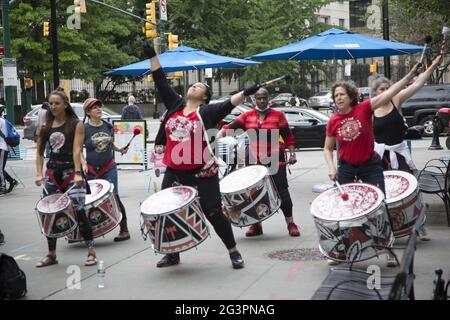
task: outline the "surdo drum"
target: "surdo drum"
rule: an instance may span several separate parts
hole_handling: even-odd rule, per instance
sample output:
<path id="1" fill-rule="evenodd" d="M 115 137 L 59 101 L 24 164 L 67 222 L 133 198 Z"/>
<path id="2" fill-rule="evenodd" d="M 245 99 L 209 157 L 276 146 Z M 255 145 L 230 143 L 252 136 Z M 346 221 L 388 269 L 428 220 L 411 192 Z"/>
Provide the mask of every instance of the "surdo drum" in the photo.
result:
<path id="1" fill-rule="evenodd" d="M 197 190 L 188 186 L 175 186 L 177 187 L 168 188 L 153 194 L 146 199 L 141 205 L 141 230 L 144 238 L 150 237 L 155 252 L 164 254 L 180 252 L 188 250 L 198 245 L 206 239 L 209 233 L 204 214 L 201 208 Z"/>
<path id="2" fill-rule="evenodd" d="M 392 171 L 384 171 L 386 195 L 386 201 L 388 208 L 393 231 L 395 238 L 399 238 L 411 234 L 414 225 L 419 215 L 425 207 L 422 200 L 421 193 L 419 192 L 417 180 L 413 175 L 402 171 L 390 170 Z"/>
<path id="3" fill-rule="evenodd" d="M 122 214 L 119 208 L 114 192 L 114 185 L 106 180 L 100 179 L 88 180 L 91 193 L 86 195 L 85 204 L 85 212 L 91 226 L 94 239 L 100 237 L 108 233 L 118 226 L 122 219 Z M 83 239 L 78 228 L 77 228 L 66 237 L 70 240 L 80 241 Z"/>
<path id="4" fill-rule="evenodd" d="M 349 195 L 348 200 L 343 200 L 337 187 L 330 189 L 322 193 L 313 201 L 310 209 L 319 235 L 319 248 L 326 257 L 338 261 L 356 262 L 369 259 L 377 255 L 377 251 L 392 245 L 394 239 L 384 199 L 384 195 L 380 189 L 372 185 L 363 183 L 351 183 L 342 185 L 343 191 Z"/>
<path id="5" fill-rule="evenodd" d="M 281 201 L 277 191 L 266 167 L 259 165 L 253 165 L 238 170 L 231 173 L 225 177 L 220 181 L 220 189 L 224 213 L 229 219 L 232 225 L 239 227 L 247 226 L 258 223 L 268 218 L 277 212 L 281 205 Z"/>
<path id="6" fill-rule="evenodd" d="M 38 221 L 40 225 L 42 233 L 44 233 L 47 237 L 54 238 L 64 237 L 77 228 L 77 221 L 75 211 L 74 211 L 70 197 L 64 194 L 57 193 L 59 194 L 53 194 L 42 198 L 36 205 L 36 212 L 38 216 Z"/>

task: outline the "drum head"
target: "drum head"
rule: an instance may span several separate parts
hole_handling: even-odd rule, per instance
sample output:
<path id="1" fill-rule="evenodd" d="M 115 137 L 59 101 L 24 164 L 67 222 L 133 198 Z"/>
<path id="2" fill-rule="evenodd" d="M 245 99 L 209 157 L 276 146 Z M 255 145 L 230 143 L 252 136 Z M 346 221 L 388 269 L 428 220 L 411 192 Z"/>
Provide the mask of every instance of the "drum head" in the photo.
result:
<path id="1" fill-rule="evenodd" d="M 312 215 L 323 220 L 336 221 L 350 220 L 367 214 L 378 208 L 384 199 L 384 195 L 380 189 L 373 185 L 362 183 L 351 183 L 342 185 L 342 188 L 349 196 L 348 200 L 343 200 L 337 187 L 328 190 L 319 195 L 312 203 L 310 210 Z"/>
<path id="2" fill-rule="evenodd" d="M 88 182 L 91 190 L 91 194 L 86 194 L 85 204 L 87 205 L 105 196 L 110 190 L 112 185 L 109 181 L 102 179 L 95 179 L 93 180 L 89 180 Z"/>
<path id="3" fill-rule="evenodd" d="M 417 180 L 412 174 L 402 171 L 394 170 L 389 171 L 384 171 L 386 198 L 387 204 L 394 203 L 407 197 L 417 190 L 418 185 Z"/>
<path id="4" fill-rule="evenodd" d="M 56 213 L 61 211 L 67 208 L 71 203 L 69 196 L 61 194 L 57 193 L 59 194 L 55 194 L 49 195 L 41 199 L 38 203 L 36 209 L 41 213 Z"/>
<path id="5" fill-rule="evenodd" d="M 220 181 L 220 193 L 232 193 L 248 189 L 249 188 L 259 181 L 260 181 L 268 174 L 268 170 L 265 166 L 257 165 L 252 165 L 235 171 L 231 173 L 225 177 Z"/>
<path id="6" fill-rule="evenodd" d="M 167 214 L 179 209 L 192 202 L 198 193 L 196 189 L 188 186 L 175 186 L 177 187 L 168 188 L 153 194 L 144 201 L 141 205 L 141 213 L 145 215 L 154 215 Z"/>

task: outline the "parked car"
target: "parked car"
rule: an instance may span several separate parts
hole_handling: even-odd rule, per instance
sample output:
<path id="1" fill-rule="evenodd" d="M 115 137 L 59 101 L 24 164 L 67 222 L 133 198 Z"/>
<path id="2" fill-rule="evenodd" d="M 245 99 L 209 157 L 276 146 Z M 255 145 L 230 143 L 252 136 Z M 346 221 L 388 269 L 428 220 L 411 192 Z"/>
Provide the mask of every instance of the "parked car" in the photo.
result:
<path id="1" fill-rule="evenodd" d="M 308 103 L 309 107 L 314 109 L 317 110 L 324 108 L 326 109 L 330 108 L 331 103 L 333 103 L 333 100 L 331 95 L 331 91 L 322 91 L 308 99 Z"/>
<path id="2" fill-rule="evenodd" d="M 369 99 L 371 96 L 371 91 L 370 87 L 359 87 L 358 89 L 360 96 L 360 101 L 363 101 Z"/>
<path id="3" fill-rule="evenodd" d="M 41 105 L 32 105 L 32 110 L 25 115 L 23 119 L 24 125 L 24 131 L 23 138 L 30 140 L 35 140 L 35 135 L 37 127 L 37 119 L 38 113 L 41 109 Z M 112 124 L 112 120 L 121 120 L 121 115 L 114 112 L 104 107 L 102 113 L 103 111 L 102 119 Z M 84 112 L 82 103 L 71 103 L 71 105 L 80 120 L 84 120 Z"/>
<path id="4" fill-rule="evenodd" d="M 429 85 L 422 88 L 414 95 L 404 102 L 402 106 L 402 112 L 407 122 L 408 126 L 420 125 L 424 127 L 424 131 L 423 136 L 432 136 L 434 131 L 433 126 L 433 118 L 436 114 L 438 109 L 445 107 L 450 107 L 450 84 L 443 84 L 439 85 Z"/>
<path id="5" fill-rule="evenodd" d="M 284 113 L 288 121 L 289 126 L 294 136 L 296 148 L 323 148 L 326 134 L 326 127 L 329 120 L 328 116 L 318 111 L 304 108 L 292 107 L 275 108 Z"/>

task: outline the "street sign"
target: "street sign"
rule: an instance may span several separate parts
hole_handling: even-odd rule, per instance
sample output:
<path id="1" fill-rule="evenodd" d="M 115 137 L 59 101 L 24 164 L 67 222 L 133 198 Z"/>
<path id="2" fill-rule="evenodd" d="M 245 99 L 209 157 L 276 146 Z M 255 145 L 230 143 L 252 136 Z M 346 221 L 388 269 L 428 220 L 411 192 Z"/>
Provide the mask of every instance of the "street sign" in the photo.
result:
<path id="1" fill-rule="evenodd" d="M 18 82 L 17 74 L 17 70 L 16 59 L 14 58 L 4 58 L 3 61 L 3 73 L 4 85 L 5 87 L 10 86 L 17 86 Z"/>
<path id="2" fill-rule="evenodd" d="M 160 0 L 160 20 L 168 21 L 167 14 L 167 0 Z"/>

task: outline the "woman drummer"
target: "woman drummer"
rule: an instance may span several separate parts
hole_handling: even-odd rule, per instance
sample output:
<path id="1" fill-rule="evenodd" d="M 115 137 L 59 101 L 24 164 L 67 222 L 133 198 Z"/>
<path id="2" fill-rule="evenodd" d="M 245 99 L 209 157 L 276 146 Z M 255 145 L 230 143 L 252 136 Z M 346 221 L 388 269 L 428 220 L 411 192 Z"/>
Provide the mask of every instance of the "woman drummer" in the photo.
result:
<path id="1" fill-rule="evenodd" d="M 41 186 L 44 182 L 44 195 L 67 192 L 76 213 L 79 228 L 88 250 L 88 256 L 85 262 L 85 266 L 91 266 L 96 265 L 97 261 L 93 238 L 92 230 L 84 210 L 86 190 L 81 169 L 81 155 L 84 138 L 84 127 L 72 108 L 67 97 L 63 91 L 57 89 L 50 94 L 49 99 L 49 111 L 46 116 L 45 126 L 41 129 L 37 143 L 37 158 L 36 162 L 37 174 L 35 181 L 36 185 Z M 47 238 L 49 252 L 41 261 L 36 264 L 36 267 L 44 267 L 58 263 L 56 256 L 56 238 Z M 43 175 L 44 151 L 47 142 L 49 142 L 51 151 L 49 161 L 47 162 L 45 176 Z"/>
<path id="2" fill-rule="evenodd" d="M 217 173 L 210 177 L 197 177 L 205 163 L 204 156 L 207 143 L 203 139 L 203 127 L 197 114 L 197 109 L 202 119 L 206 130 L 215 128 L 218 122 L 231 112 L 233 108 L 243 102 L 246 96 L 253 94 L 258 90 L 258 85 L 249 88 L 234 95 L 229 99 L 221 103 L 208 105 L 211 94 L 207 85 L 203 83 L 196 83 L 189 88 L 185 100 L 170 87 L 153 48 L 147 41 L 144 50 L 151 63 L 152 75 L 157 89 L 166 107 L 167 111 L 155 140 L 155 145 L 165 145 L 166 149 L 163 161 L 167 168 L 162 184 L 162 189 L 172 187 L 174 183 L 191 186 L 195 186 L 199 194 L 201 207 L 206 217 L 210 222 L 228 250 L 233 268 L 244 268 L 244 262 L 237 248 L 230 222 L 222 212 L 219 184 Z M 156 267 L 165 267 L 178 264 L 180 260 L 179 253 L 165 255 L 158 263 Z"/>
<path id="3" fill-rule="evenodd" d="M 114 160 L 114 156 L 113 151 L 119 152 L 123 154 L 127 152 L 128 148 L 119 148 L 114 144 L 113 131 L 112 125 L 101 119 L 103 103 L 99 100 L 94 98 L 89 98 L 84 103 L 83 107 L 88 121 L 84 123 L 85 131 L 85 135 L 84 144 L 86 148 L 86 161 L 82 158 L 83 171 L 87 174 L 88 180 L 95 179 L 105 179 L 114 185 L 114 194 L 119 205 L 122 214 L 119 235 L 113 239 L 115 242 L 129 240 L 130 236 L 127 225 L 127 220 L 125 208 L 118 194 L 118 183 L 117 166 Z"/>
<path id="4" fill-rule="evenodd" d="M 330 180 L 337 180 L 340 184 L 356 182 L 357 180 L 377 186 L 385 193 L 385 185 L 382 165 L 380 156 L 374 150 L 374 141 L 372 119 L 374 110 L 386 104 L 406 86 L 408 82 L 412 80 L 417 72 L 418 65 L 417 63 L 406 76 L 379 95 L 358 104 L 358 90 L 353 82 L 338 82 L 333 85 L 332 90 L 332 97 L 336 106 L 337 110 L 330 119 L 327 126 L 324 153 L 328 167 Z M 337 141 L 339 145 L 338 150 L 340 164 L 337 171 L 334 163 L 333 152 Z M 330 259 L 329 264 L 334 264 Z"/>

